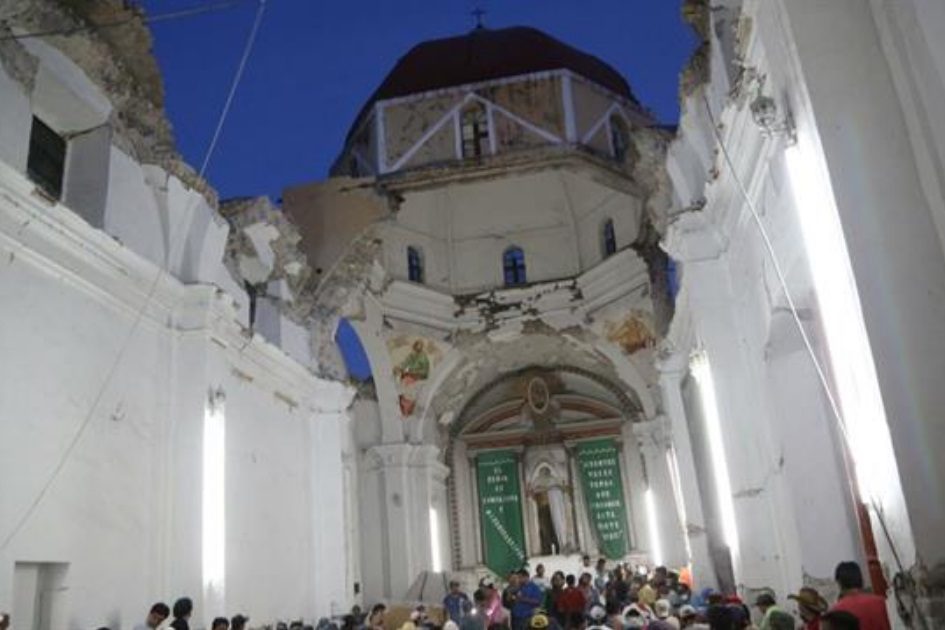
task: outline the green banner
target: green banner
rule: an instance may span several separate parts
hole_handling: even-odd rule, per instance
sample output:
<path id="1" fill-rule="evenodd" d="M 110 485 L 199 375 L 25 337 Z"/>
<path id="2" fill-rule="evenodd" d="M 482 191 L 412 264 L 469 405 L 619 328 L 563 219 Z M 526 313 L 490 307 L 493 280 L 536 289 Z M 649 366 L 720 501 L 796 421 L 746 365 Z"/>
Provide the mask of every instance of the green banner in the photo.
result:
<path id="1" fill-rule="evenodd" d="M 624 558 L 628 550 L 628 541 L 623 492 L 620 471 L 619 454 L 615 442 L 611 439 L 602 439 L 579 443 L 577 457 L 582 479 L 582 485 L 591 525 L 594 530 L 602 554 L 613 560 Z"/>
<path id="2" fill-rule="evenodd" d="M 485 564 L 503 578 L 509 571 L 522 567 L 526 561 L 523 524 L 517 457 L 512 451 L 500 451 L 483 454 L 476 458 L 481 527 L 483 536 Z"/>

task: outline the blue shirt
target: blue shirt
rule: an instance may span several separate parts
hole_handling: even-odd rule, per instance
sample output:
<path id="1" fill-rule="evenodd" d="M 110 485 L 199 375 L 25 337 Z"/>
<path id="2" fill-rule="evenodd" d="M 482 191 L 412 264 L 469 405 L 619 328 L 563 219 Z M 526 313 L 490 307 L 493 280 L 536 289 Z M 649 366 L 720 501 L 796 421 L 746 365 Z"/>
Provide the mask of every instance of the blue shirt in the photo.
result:
<path id="1" fill-rule="evenodd" d="M 450 619 L 458 624 L 464 616 L 464 607 L 469 601 L 467 594 L 459 592 L 455 594 L 451 593 L 447 594 L 443 601 L 444 608 L 446 609 Z"/>
<path id="2" fill-rule="evenodd" d="M 525 618 L 530 617 L 535 609 L 540 606 L 543 598 L 543 592 L 540 586 L 533 581 L 529 581 L 519 588 L 518 594 L 518 598 L 512 608 L 511 615 L 517 618 Z"/>

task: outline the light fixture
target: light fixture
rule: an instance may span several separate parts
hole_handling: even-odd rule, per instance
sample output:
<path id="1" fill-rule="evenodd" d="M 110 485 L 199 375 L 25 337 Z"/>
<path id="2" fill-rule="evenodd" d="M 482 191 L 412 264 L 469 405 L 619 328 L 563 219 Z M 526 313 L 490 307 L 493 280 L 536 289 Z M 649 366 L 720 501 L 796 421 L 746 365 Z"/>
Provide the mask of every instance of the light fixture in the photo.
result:
<path id="1" fill-rule="evenodd" d="M 206 599 L 218 605 L 222 605 L 223 601 L 225 574 L 225 536 L 226 532 L 225 509 L 225 396 L 222 389 L 210 390 L 204 413 L 202 499 L 202 567 L 203 583 Z"/>
<path id="2" fill-rule="evenodd" d="M 644 494 L 644 499 L 646 507 L 648 528 L 650 533 L 651 555 L 651 559 L 655 566 L 663 566 L 663 556 L 661 536 L 659 529 L 659 521 L 653 494 L 652 488 L 647 487 Z"/>
<path id="3" fill-rule="evenodd" d="M 796 140 L 796 130 L 792 114 L 788 111 L 782 113 L 776 101 L 770 96 L 763 93 L 766 77 L 765 75 L 760 75 L 754 68 L 747 68 L 745 72 L 744 89 L 748 90 L 754 87 L 755 95 L 749 106 L 752 119 L 766 137 L 784 136 L 789 144 L 794 144 Z"/>
<path id="4" fill-rule="evenodd" d="M 785 150 L 785 163 L 793 193 L 827 347 L 840 425 L 852 456 L 859 492 L 864 499 L 883 505 L 901 492 L 899 475 L 872 352 L 850 259 L 829 180 L 818 164 L 818 150 L 812 138 L 804 133 L 796 145 Z"/>
<path id="5" fill-rule="evenodd" d="M 432 570 L 438 573 L 443 570 L 440 546 L 440 539 L 438 513 L 435 507 L 431 506 L 429 512 L 430 537 Z"/>

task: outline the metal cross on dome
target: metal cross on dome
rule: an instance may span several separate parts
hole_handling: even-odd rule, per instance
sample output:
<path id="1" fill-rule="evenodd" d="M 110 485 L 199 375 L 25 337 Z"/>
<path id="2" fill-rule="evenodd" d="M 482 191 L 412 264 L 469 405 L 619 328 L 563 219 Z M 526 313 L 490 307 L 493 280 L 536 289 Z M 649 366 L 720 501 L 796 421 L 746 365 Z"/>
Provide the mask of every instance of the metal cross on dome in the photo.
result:
<path id="1" fill-rule="evenodd" d="M 475 28 L 480 29 L 485 28 L 483 19 L 487 11 L 481 7 L 477 6 L 471 13 L 476 21 Z"/>

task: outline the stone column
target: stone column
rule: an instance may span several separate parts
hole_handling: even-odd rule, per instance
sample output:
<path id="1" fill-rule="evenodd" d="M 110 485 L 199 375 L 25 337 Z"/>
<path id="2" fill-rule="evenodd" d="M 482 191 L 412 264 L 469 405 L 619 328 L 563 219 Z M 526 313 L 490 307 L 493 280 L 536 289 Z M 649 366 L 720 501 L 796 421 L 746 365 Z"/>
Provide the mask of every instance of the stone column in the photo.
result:
<path id="1" fill-rule="evenodd" d="M 672 446 L 675 454 L 680 491 L 682 495 L 679 499 L 683 509 L 685 521 L 681 524 L 688 539 L 691 567 L 694 585 L 697 590 L 704 587 L 717 588 L 709 547 L 695 467 L 689 429 L 681 389 L 682 381 L 688 371 L 688 354 L 678 351 L 673 353 L 664 352 L 657 364 L 664 409 L 667 415 Z"/>
<path id="2" fill-rule="evenodd" d="M 726 466 L 729 472 L 737 532 L 737 545 L 732 551 L 736 582 L 746 589 L 771 588 L 782 594 L 796 587 L 799 576 L 790 575 L 782 559 L 788 552 L 784 545 L 785 529 L 793 527 L 794 516 L 792 506 L 778 480 L 771 481 L 779 466 L 779 457 L 773 448 L 770 433 L 770 412 L 764 392 L 763 376 L 758 356 L 749 349 L 741 332 L 748 316 L 739 311 L 744 302 L 733 288 L 727 239 L 712 222 L 710 210 L 683 213 L 670 229 L 668 244 L 676 259 L 684 262 L 685 295 L 694 333 L 709 358 L 714 384 Z"/>
<path id="3" fill-rule="evenodd" d="M 668 419 L 664 416 L 660 416 L 653 420 L 632 425 L 645 466 L 646 477 L 645 484 L 652 493 L 655 510 L 655 522 L 658 532 L 650 531 L 651 515 L 645 514 L 646 528 L 649 542 L 648 549 L 654 562 L 658 560 L 668 567 L 678 568 L 688 564 L 682 525 L 679 519 L 677 503 L 667 456 L 669 450 Z M 654 557 L 656 537 L 658 535 L 662 556 L 658 559 Z"/>
<path id="4" fill-rule="evenodd" d="M 444 570 L 450 567 L 450 559 L 444 536 L 449 536 L 446 524 L 446 497 L 445 484 L 448 468 L 438 461 L 439 450 L 433 445 L 400 444 L 375 445 L 366 452 L 365 475 L 365 495 L 362 507 L 362 521 L 364 542 L 362 563 L 365 582 L 365 599 L 401 600 L 421 571 L 433 569 L 429 509 L 434 506 L 438 509 L 440 536 L 439 546 Z"/>

